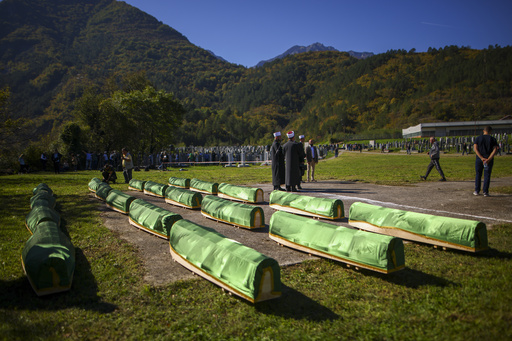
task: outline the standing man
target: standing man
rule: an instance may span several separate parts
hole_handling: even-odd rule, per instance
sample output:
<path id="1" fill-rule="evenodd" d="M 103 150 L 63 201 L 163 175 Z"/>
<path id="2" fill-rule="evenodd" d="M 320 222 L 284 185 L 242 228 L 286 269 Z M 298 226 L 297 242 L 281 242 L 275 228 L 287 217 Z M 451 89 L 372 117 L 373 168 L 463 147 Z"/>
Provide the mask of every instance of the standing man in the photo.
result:
<path id="1" fill-rule="evenodd" d="M 272 135 L 274 136 L 274 140 L 270 150 L 271 154 L 272 166 L 272 183 L 275 191 L 276 190 L 284 191 L 284 189 L 280 186 L 285 183 L 285 169 L 284 156 L 283 151 L 281 145 L 281 132 L 276 132 Z"/>
<path id="2" fill-rule="evenodd" d="M 56 148 L 53 154 L 52 153 L 51 159 L 53 163 L 54 166 L 54 170 L 55 174 L 59 174 L 60 172 L 60 164 L 62 156 L 58 151 Z"/>
<path id="3" fill-rule="evenodd" d="M 314 146 L 314 142 L 312 138 L 309 141 L 309 145 L 306 149 L 307 171 L 307 181 L 310 182 L 310 178 L 312 182 L 316 182 L 315 177 L 314 179 L 315 173 L 315 167 L 318 162 L 318 149 Z"/>
<path id="4" fill-rule="evenodd" d="M 302 178 L 305 172 L 304 166 L 304 160 L 306 156 L 304 146 L 305 135 L 300 135 L 298 144 L 300 149 L 299 150 L 301 154 L 299 160 L 299 184 L 297 187 L 298 189 L 302 189 L 301 185 L 300 185 L 302 182 Z"/>
<path id="5" fill-rule="evenodd" d="M 132 157 L 126 148 L 122 148 L 122 157 L 121 155 L 122 160 L 123 174 L 125 181 L 125 183 L 129 183 L 129 182 L 132 178 L 132 169 L 134 168 L 133 163 Z"/>
<path id="6" fill-rule="evenodd" d="M 439 147 L 438 143 L 434 137 L 430 137 L 430 141 L 431 145 L 430 151 L 428 153 L 431 159 L 431 161 L 428 166 L 427 169 L 425 176 L 420 176 L 421 180 L 426 180 L 430 172 L 434 166 L 435 166 L 438 172 L 441 176 L 441 179 L 438 181 L 446 181 L 446 179 L 442 170 L 439 162 L 440 154 Z"/>
<path id="7" fill-rule="evenodd" d="M 285 183 L 287 192 L 297 192 L 297 186 L 301 184 L 299 182 L 300 180 L 299 161 L 301 154 L 299 150 L 300 149 L 300 145 L 294 141 L 294 131 L 287 132 L 288 141 L 283 147 L 284 156 L 286 161 Z"/>
<path id="8" fill-rule="evenodd" d="M 483 131 L 483 135 L 476 138 L 474 145 L 474 150 L 476 154 L 475 171 L 476 169 L 475 188 L 474 195 L 479 195 L 481 187 L 481 182 L 482 170 L 484 175 L 483 194 L 485 197 L 489 197 L 489 188 L 492 169 L 494 161 L 494 157 L 497 151 L 498 145 L 497 140 L 489 134 L 492 132 L 491 126 L 486 126 Z"/>

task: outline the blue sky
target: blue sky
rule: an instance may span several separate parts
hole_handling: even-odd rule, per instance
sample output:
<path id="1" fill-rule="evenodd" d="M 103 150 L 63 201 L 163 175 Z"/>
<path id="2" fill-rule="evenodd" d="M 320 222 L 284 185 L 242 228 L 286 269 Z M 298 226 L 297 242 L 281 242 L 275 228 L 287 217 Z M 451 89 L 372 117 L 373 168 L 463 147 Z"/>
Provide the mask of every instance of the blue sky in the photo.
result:
<path id="1" fill-rule="evenodd" d="M 260 61 L 275 57 L 295 45 L 305 46 L 318 42 L 342 51 L 349 51 L 381 53 L 391 49 L 415 49 L 419 52 L 424 52 L 430 47 L 440 48 L 448 45 L 467 46 L 480 50 L 496 44 L 503 46 L 512 45 L 512 0 L 506 0 L 455 0 L 431 1 L 403 0 L 273 0 L 248 1 L 238 0 L 124 0 L 129 4 L 140 9 L 180 32 L 192 43 L 202 48 L 209 50 L 231 62 L 251 67 Z"/>

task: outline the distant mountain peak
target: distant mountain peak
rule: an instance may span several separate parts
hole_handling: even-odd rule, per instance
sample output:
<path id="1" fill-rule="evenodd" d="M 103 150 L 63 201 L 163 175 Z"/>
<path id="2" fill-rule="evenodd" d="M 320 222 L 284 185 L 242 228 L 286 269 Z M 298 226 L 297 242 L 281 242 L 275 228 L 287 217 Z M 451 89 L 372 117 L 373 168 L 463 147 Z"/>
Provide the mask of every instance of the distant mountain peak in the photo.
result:
<path id="1" fill-rule="evenodd" d="M 296 45 L 292 47 L 283 53 L 275 57 L 268 60 L 264 60 L 259 62 L 255 67 L 260 67 L 269 62 L 286 57 L 286 56 L 301 53 L 311 52 L 330 51 L 340 51 L 331 46 L 326 46 L 321 43 L 317 42 L 308 46 L 302 46 Z M 370 56 L 375 55 L 371 52 L 361 52 L 347 51 L 350 55 L 358 59 L 364 59 Z"/>

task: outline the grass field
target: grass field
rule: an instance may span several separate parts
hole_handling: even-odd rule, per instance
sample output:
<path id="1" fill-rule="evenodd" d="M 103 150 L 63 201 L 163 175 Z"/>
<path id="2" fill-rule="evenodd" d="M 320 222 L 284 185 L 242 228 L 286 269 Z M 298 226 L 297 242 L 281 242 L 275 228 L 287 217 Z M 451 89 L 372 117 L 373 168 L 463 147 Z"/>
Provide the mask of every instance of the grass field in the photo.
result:
<path id="1" fill-rule="evenodd" d="M 354 271 L 330 260 L 314 260 L 281 269 L 284 290 L 282 298 L 253 305 L 242 300 L 222 293 L 220 288 L 202 279 L 183 281 L 160 287 L 149 286 L 142 280 L 144 271 L 136 249 L 103 226 L 97 209 L 102 203 L 90 199 L 86 183 L 100 172 L 83 171 L 63 174 L 42 173 L 0 177 L 0 339 L 6 340 L 87 339 L 114 340 L 208 340 L 213 339 L 254 340 L 372 340 L 379 339 L 418 340 L 512 340 L 512 224 L 496 225 L 488 231 L 490 251 L 476 255 L 454 251 L 441 251 L 425 245 L 405 243 L 407 269 L 396 274 L 382 275 L 364 271 Z M 56 194 L 63 222 L 76 248 L 76 269 L 72 290 L 66 293 L 37 298 L 21 268 L 20 254 L 30 234 L 24 225 L 32 189 L 40 182 L 46 182 Z M 363 153 L 344 153 L 339 158 L 321 162 L 317 168 L 318 180 L 354 180 L 387 185 L 403 185 L 418 182 L 428 163 L 427 155 L 386 155 Z M 255 166 L 242 169 L 211 167 L 192 167 L 183 173 L 175 169 L 167 172 L 153 171 L 134 174 L 134 178 L 164 182 L 171 176 L 241 184 L 270 182 L 270 168 Z M 474 156 L 465 157 L 446 155 L 440 159 L 448 180 L 471 180 L 474 175 Z M 492 177 L 512 176 L 512 157 L 497 157 Z M 494 188 L 490 192 L 512 193 L 511 187 Z M 125 190 L 126 184 L 115 184 L 114 188 Z M 438 179 L 434 169 L 430 182 Z"/>

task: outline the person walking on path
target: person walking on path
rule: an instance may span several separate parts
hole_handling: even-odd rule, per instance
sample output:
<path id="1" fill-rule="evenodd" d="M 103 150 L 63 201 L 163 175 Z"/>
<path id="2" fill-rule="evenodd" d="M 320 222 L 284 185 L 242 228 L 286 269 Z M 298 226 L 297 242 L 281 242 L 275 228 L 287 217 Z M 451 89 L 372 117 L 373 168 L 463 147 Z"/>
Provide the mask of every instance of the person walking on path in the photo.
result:
<path id="1" fill-rule="evenodd" d="M 475 180 L 475 188 L 474 195 L 479 195 L 481 188 L 481 183 L 482 171 L 484 176 L 483 193 L 485 197 L 489 196 L 490 179 L 494 161 L 494 157 L 498 148 L 498 144 L 496 139 L 490 135 L 493 127 L 488 126 L 483 129 L 483 134 L 476 138 L 474 145 L 474 150 L 476 154 L 475 169 L 476 173 Z"/>
<path id="2" fill-rule="evenodd" d="M 283 191 L 285 190 L 280 186 L 285 183 L 285 170 L 284 155 L 281 144 L 281 132 L 276 132 L 272 135 L 274 136 L 274 140 L 270 150 L 271 154 L 272 166 L 272 179 L 273 189 Z"/>
<path id="3" fill-rule="evenodd" d="M 286 163 L 285 182 L 287 192 L 298 192 L 297 187 L 300 183 L 300 179 L 299 160 L 301 155 L 300 150 L 300 145 L 294 141 L 295 132 L 291 131 L 287 133 L 288 141 L 283 147 L 283 150 Z"/>
<path id="4" fill-rule="evenodd" d="M 309 183 L 311 179 L 312 182 L 316 182 L 315 177 L 315 167 L 318 162 L 318 149 L 312 144 L 314 143 L 313 139 L 309 139 L 309 145 L 306 149 L 307 171 L 307 180 Z"/>
<path id="5" fill-rule="evenodd" d="M 122 148 L 122 157 L 121 155 L 122 161 L 123 174 L 125 181 L 125 183 L 129 183 L 129 182 L 132 178 L 132 171 L 134 167 L 133 162 L 132 156 L 131 155 L 126 148 Z"/>
<path id="6" fill-rule="evenodd" d="M 438 181 L 446 181 L 446 179 L 439 162 L 440 154 L 439 147 L 438 143 L 434 137 L 430 137 L 430 141 L 431 145 L 430 151 L 428 153 L 429 155 L 431 160 L 427 168 L 427 170 L 425 176 L 420 176 L 421 180 L 426 180 L 430 172 L 433 168 L 435 166 L 437 171 L 441 175 L 441 179 Z"/>

